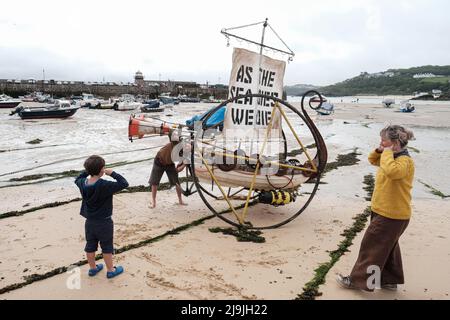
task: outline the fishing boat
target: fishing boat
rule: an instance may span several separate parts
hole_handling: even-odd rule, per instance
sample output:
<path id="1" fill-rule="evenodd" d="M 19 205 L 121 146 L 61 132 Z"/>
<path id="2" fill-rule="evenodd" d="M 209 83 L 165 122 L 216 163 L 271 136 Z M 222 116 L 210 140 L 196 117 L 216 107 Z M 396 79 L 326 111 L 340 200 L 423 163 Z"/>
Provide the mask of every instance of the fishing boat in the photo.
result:
<path id="1" fill-rule="evenodd" d="M 320 103 L 320 102 L 324 103 L 328 101 L 328 99 L 323 95 L 315 95 L 311 97 L 309 101 L 311 103 Z"/>
<path id="2" fill-rule="evenodd" d="M 434 99 L 434 95 L 427 92 L 416 92 L 415 91 L 414 96 L 411 100 L 430 100 Z"/>
<path id="3" fill-rule="evenodd" d="M 120 102 L 118 98 L 111 98 L 108 100 L 99 100 L 99 102 L 97 105 L 93 106 L 92 105 L 88 108 L 91 109 L 115 109 L 119 102 Z"/>
<path id="4" fill-rule="evenodd" d="M 95 97 L 94 95 L 90 94 L 83 93 L 82 96 L 83 96 L 82 100 L 79 101 L 79 105 L 84 108 L 98 108 L 101 104 L 101 103 L 106 101 L 104 101 Z"/>
<path id="5" fill-rule="evenodd" d="M 179 101 L 183 103 L 198 103 L 202 100 L 199 98 L 189 97 L 185 95 L 182 95 L 178 97 Z"/>
<path id="6" fill-rule="evenodd" d="M 143 104 L 138 102 L 132 101 L 122 101 L 120 102 L 115 104 L 114 109 L 114 110 L 118 111 L 122 111 L 139 110 L 143 105 Z"/>
<path id="7" fill-rule="evenodd" d="M 17 100 L 10 97 L 6 95 L 2 94 L 1 96 L 0 94 L 0 108 L 14 108 L 18 106 L 21 102 L 20 100 Z"/>
<path id="8" fill-rule="evenodd" d="M 316 112 L 320 115 L 329 115 L 333 113 L 334 113 L 334 105 L 328 102 L 324 102 L 320 107 L 321 108 L 316 109 Z"/>
<path id="9" fill-rule="evenodd" d="M 384 107 L 388 108 L 392 107 L 395 103 L 395 99 L 389 98 L 385 98 L 387 99 L 383 99 L 382 104 Z"/>
<path id="10" fill-rule="evenodd" d="M 400 112 L 406 113 L 410 113 L 415 111 L 415 107 L 408 101 L 402 101 L 401 104 Z"/>
<path id="11" fill-rule="evenodd" d="M 156 112 L 163 112 L 165 108 L 165 107 L 161 105 L 160 101 L 157 99 L 153 99 L 155 100 L 151 100 L 145 101 L 141 107 L 141 112 L 151 113 Z"/>
<path id="12" fill-rule="evenodd" d="M 50 105 L 46 105 L 42 107 L 31 108 L 28 106 L 20 106 L 10 113 L 10 115 L 18 114 L 23 120 L 30 119 L 56 118 L 66 118 L 74 115 L 80 107 L 71 105 L 69 101 L 63 100 L 57 100 L 54 104 Z"/>
<path id="13" fill-rule="evenodd" d="M 176 102 L 175 98 L 164 96 L 160 96 L 159 99 L 160 105 L 170 106 L 173 107 L 176 103 Z"/>

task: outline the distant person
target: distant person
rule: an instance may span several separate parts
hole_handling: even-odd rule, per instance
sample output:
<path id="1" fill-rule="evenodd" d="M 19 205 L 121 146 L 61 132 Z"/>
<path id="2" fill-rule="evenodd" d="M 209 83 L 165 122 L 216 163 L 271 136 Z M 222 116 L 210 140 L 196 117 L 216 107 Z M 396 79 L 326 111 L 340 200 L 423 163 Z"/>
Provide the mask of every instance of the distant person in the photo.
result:
<path id="1" fill-rule="evenodd" d="M 85 225 L 85 231 L 86 243 L 85 250 L 90 268 L 88 272 L 89 276 L 94 276 L 103 269 L 103 264 L 95 264 L 95 258 L 99 242 L 107 269 L 107 278 L 112 278 L 120 274 L 124 271 L 122 266 L 113 266 L 113 234 L 114 227 L 112 218 L 113 210 L 113 194 L 127 188 L 129 184 L 124 177 L 110 169 L 105 169 L 105 161 L 101 156 L 93 155 L 88 158 L 84 163 L 85 170 L 76 178 L 75 183 L 80 190 L 82 197 L 82 201 L 80 214 L 86 218 Z M 101 179 L 104 173 L 117 181 L 114 182 Z"/>
<path id="2" fill-rule="evenodd" d="M 414 137 L 412 132 L 399 125 L 389 125 L 381 131 L 381 142 L 378 148 L 370 153 L 368 159 L 371 164 L 379 167 L 376 178 L 375 186 L 371 202 L 371 221 L 362 240 L 358 258 L 349 276 L 338 275 L 337 280 L 342 287 L 349 289 L 357 289 L 369 291 L 373 291 L 375 287 L 373 281 L 384 289 L 391 290 L 397 290 L 397 285 L 404 283 L 404 278 L 399 239 L 409 224 L 411 213 L 411 193 L 415 168 L 414 163 L 406 148 L 408 141 Z"/>
<path id="3" fill-rule="evenodd" d="M 178 173 L 182 171 L 186 166 L 183 162 L 179 163 L 176 167 L 172 159 L 172 153 L 173 149 L 180 141 L 178 133 L 174 130 L 170 136 L 171 141 L 159 150 L 154 160 L 153 166 L 149 180 L 149 183 L 151 187 L 152 199 L 149 207 L 153 209 L 156 207 L 156 199 L 157 189 L 160 183 L 163 174 L 166 173 L 169 180 L 171 186 L 175 185 L 179 203 L 181 205 L 188 205 L 183 202 L 182 197 L 182 192 L 180 184 L 178 177 Z"/>

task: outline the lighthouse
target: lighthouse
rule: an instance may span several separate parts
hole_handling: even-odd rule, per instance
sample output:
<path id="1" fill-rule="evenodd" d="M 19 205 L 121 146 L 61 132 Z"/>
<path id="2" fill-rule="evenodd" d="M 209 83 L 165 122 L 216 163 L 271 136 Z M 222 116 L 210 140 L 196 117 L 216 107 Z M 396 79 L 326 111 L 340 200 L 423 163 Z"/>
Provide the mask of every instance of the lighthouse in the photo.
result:
<path id="1" fill-rule="evenodd" d="M 138 70 L 135 74 L 134 80 L 135 78 L 135 84 L 140 87 L 144 87 L 144 77 L 141 71 Z"/>

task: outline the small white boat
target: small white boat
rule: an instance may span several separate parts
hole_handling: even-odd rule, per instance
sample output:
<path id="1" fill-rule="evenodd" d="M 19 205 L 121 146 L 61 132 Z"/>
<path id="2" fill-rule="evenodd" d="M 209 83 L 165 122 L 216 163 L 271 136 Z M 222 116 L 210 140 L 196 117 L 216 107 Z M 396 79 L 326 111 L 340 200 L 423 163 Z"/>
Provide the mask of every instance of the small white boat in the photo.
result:
<path id="1" fill-rule="evenodd" d="M 22 101 L 15 99 L 12 98 L 6 95 L 2 94 L 1 96 L 0 94 L 0 108 L 14 108 L 18 106 Z"/>
<path id="2" fill-rule="evenodd" d="M 333 113 L 334 113 L 334 105 L 328 102 L 323 102 L 320 108 L 316 109 L 316 112 L 321 115 L 329 115 Z"/>
<path id="3" fill-rule="evenodd" d="M 139 102 L 131 101 L 121 101 L 114 106 L 114 110 L 118 111 L 122 111 L 139 110 L 143 107 L 143 104 Z"/>
<path id="4" fill-rule="evenodd" d="M 111 98 L 108 100 L 100 100 L 100 104 L 94 107 L 91 106 L 90 109 L 114 109 L 119 102 L 119 99 L 117 98 Z"/>
<path id="5" fill-rule="evenodd" d="M 259 190 L 272 190 L 275 188 L 292 189 L 296 188 L 310 179 L 308 176 L 303 175 L 299 170 L 294 175 L 290 174 L 282 175 L 265 175 L 257 174 L 255 180 L 254 189 Z M 223 171 L 215 167 L 214 174 L 216 178 L 223 187 L 239 187 L 250 188 L 254 176 L 254 172 L 239 170 Z M 214 183 L 206 167 L 200 163 L 195 163 L 195 172 L 197 177 L 202 181 L 210 184 Z"/>
<path id="6" fill-rule="evenodd" d="M 79 104 L 81 107 L 92 108 L 96 108 L 101 105 L 102 101 L 103 103 L 104 101 L 97 98 L 92 94 L 88 94 L 84 93 L 82 95 L 83 97 Z"/>
<path id="7" fill-rule="evenodd" d="M 383 98 L 382 105 L 387 108 L 393 107 L 393 106 L 395 103 L 395 99 L 389 98 L 385 98 L 384 100 Z"/>
<path id="8" fill-rule="evenodd" d="M 410 113 L 415 111 L 415 108 L 413 104 L 412 104 L 408 101 L 402 101 L 401 104 L 400 112 L 406 113 Z"/>

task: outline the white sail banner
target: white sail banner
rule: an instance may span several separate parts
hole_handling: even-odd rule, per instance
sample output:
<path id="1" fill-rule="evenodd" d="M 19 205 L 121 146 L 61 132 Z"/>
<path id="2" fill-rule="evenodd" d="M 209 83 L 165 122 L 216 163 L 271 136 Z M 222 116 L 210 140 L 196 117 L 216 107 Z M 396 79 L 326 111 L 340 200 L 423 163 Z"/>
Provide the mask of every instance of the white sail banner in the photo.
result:
<path id="1" fill-rule="evenodd" d="M 234 48 L 232 69 L 230 78 L 229 89 L 229 98 L 247 94 L 256 93 L 270 95 L 281 99 L 283 91 L 283 82 L 286 65 L 285 61 L 278 60 L 247 50 L 239 48 Z M 271 120 L 274 102 L 270 99 L 254 98 L 247 98 L 228 104 L 224 121 L 224 129 L 252 130 L 265 129 Z M 278 111 L 272 122 L 273 129 L 279 129 L 281 126 L 281 117 Z"/>

